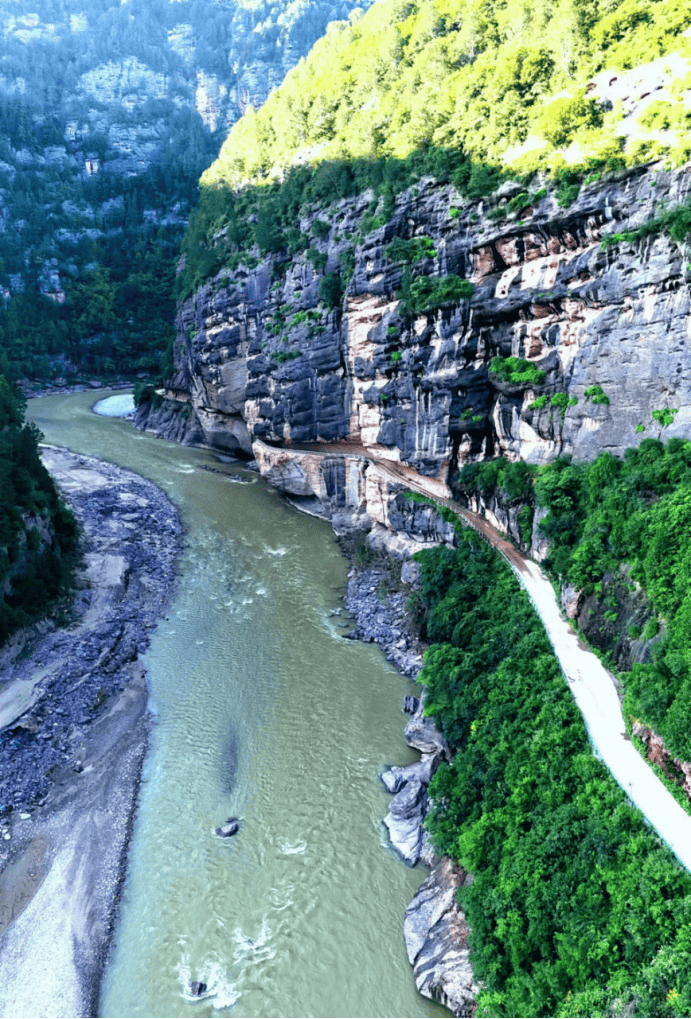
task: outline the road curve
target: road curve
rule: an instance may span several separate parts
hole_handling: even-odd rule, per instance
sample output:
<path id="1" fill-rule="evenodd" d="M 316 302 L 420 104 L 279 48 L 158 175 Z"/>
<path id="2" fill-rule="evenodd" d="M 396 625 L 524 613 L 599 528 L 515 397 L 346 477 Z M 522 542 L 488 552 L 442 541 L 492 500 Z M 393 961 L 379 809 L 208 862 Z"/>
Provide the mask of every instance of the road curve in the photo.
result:
<path id="1" fill-rule="evenodd" d="M 291 448 L 324 454 L 338 452 L 367 459 L 372 467 L 382 475 L 447 507 L 475 530 L 502 554 L 527 592 L 541 619 L 565 677 L 582 714 L 593 746 L 633 804 L 637 806 L 684 867 L 691 873 L 691 817 L 675 799 L 629 740 L 613 676 L 578 636 L 562 614 L 551 582 L 537 564 L 525 556 L 482 517 L 440 494 L 447 487 L 437 478 L 425 478 L 408 466 L 391 460 L 377 458 L 372 449 L 350 443 L 312 444 Z"/>
<path id="2" fill-rule="evenodd" d="M 477 514 L 454 504 L 453 509 L 502 553 L 528 594 L 542 621 L 566 679 L 584 719 L 592 743 L 615 779 L 687 870 L 691 872 L 691 817 L 676 800 L 633 746 L 628 737 L 613 677 L 594 653 L 587 648 L 561 613 L 552 584 L 538 565 L 524 556 Z"/>
<path id="3" fill-rule="evenodd" d="M 502 554 L 528 594 L 535 609 L 541 619 L 565 677 L 583 717 L 591 742 L 617 782 L 686 869 L 691 873 L 691 817 L 675 799 L 630 741 L 626 728 L 613 676 L 581 639 L 562 614 L 551 582 L 537 564 L 529 559 L 479 515 L 448 499 L 442 501 Z"/>

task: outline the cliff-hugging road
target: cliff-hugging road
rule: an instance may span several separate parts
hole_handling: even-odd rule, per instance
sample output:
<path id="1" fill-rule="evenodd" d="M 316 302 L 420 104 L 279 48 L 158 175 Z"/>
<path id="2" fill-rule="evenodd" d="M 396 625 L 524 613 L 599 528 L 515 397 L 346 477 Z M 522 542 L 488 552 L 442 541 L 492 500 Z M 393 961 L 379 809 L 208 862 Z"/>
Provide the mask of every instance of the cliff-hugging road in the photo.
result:
<path id="1" fill-rule="evenodd" d="M 527 592 L 540 617 L 584 720 L 593 745 L 618 783 L 651 824 L 687 870 L 691 871 L 691 817 L 675 799 L 636 750 L 628 736 L 613 676 L 608 672 L 595 654 L 583 643 L 561 613 L 551 582 L 537 564 L 527 558 L 477 514 L 447 499 L 446 504 L 479 533 L 502 554 Z M 424 484 L 417 489 L 424 493 Z"/>
<path id="2" fill-rule="evenodd" d="M 504 556 L 528 594 L 541 619 L 584 720 L 594 747 L 629 798 L 637 806 L 687 870 L 691 871 L 691 817 L 675 799 L 636 750 L 628 737 L 614 679 L 594 653 L 582 642 L 561 613 L 551 582 L 537 564 L 523 555 L 482 517 L 451 500 L 440 496 L 441 484 L 438 479 L 424 477 L 405 465 L 372 456 L 373 450 L 351 443 L 332 443 L 321 448 L 315 443 L 301 447 L 311 452 L 332 453 L 339 451 L 347 455 L 366 458 L 371 466 L 388 481 L 403 485 L 448 507 L 496 548 Z"/>
<path id="3" fill-rule="evenodd" d="M 691 819 L 636 750 L 627 734 L 614 679 L 594 653 L 585 646 L 560 611 L 552 584 L 540 568 L 494 531 L 486 521 L 470 511 L 454 505 L 454 509 L 475 529 L 502 553 L 524 587 L 541 619 L 586 724 L 592 743 L 616 780 L 656 830 L 687 870 L 691 871 Z"/>

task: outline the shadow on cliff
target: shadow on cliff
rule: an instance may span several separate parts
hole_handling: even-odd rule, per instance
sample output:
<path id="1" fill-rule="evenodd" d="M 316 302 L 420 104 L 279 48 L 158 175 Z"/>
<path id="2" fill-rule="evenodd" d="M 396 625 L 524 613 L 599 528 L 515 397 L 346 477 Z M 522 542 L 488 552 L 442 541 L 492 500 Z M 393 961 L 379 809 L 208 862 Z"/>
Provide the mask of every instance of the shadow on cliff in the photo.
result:
<path id="1" fill-rule="evenodd" d="M 478 199 L 493 193 L 506 177 L 499 166 L 473 160 L 461 150 L 425 145 L 405 158 L 386 157 L 327 160 L 312 166 L 292 166 L 281 181 L 249 186 L 239 190 L 225 184 L 201 185 L 198 205 L 191 217 L 182 247 L 184 259 L 177 281 L 177 298 L 183 300 L 224 267 L 235 269 L 241 262 L 246 265 L 252 248 L 258 248 L 262 255 L 273 253 L 287 260 L 299 252 L 312 252 L 309 237 L 301 233 L 298 224 L 301 211 L 306 204 L 329 203 L 371 191 L 371 197 L 362 226 L 363 233 L 385 224 L 393 211 L 395 196 L 425 176 L 433 176 L 438 184 L 452 183 L 463 196 Z"/>

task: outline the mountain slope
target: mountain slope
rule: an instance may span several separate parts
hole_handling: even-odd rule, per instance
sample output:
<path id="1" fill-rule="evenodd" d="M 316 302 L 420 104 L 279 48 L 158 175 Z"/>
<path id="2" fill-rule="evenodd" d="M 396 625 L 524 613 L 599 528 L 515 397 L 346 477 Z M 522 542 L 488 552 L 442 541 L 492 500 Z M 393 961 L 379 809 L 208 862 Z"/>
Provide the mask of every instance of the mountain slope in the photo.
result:
<path id="1" fill-rule="evenodd" d="M 307 509 L 329 516 L 338 532 L 362 528 L 375 548 L 450 541 L 449 522 L 429 502 L 450 492 L 468 500 L 539 559 L 549 555 L 567 604 L 627 669 L 635 663 L 627 709 L 655 707 L 655 719 L 668 726 L 674 752 L 685 753 L 689 701 L 687 611 L 670 622 L 671 642 L 656 637 L 660 610 L 675 571 L 688 572 L 677 529 L 685 533 L 691 395 L 690 324 L 688 121 L 689 100 L 687 2 L 476 2 L 397 4 L 383 0 L 358 21 L 332 29 L 259 112 L 239 121 L 209 172 L 183 245 L 174 370 L 164 390 L 139 392 L 138 423 L 168 436 L 253 455 L 265 476 Z M 457 752 L 452 766 L 440 768 L 432 788 L 435 844 L 479 875 L 463 896 L 471 921 L 472 966 L 485 985 L 479 1015 L 688 1015 L 688 879 L 661 847 L 648 840 L 570 722 L 571 700 L 522 604 L 475 542 L 463 538 L 424 556 L 417 608 L 434 646 L 424 670 L 436 719 Z M 563 705 L 547 708 L 551 679 Z M 594 461 L 591 470 L 571 464 L 571 456 Z M 658 436 L 674 437 L 665 453 Z"/>
<path id="2" fill-rule="evenodd" d="M 52 480 L 39 458 L 37 443 L 40 436 L 34 426 L 24 424 L 22 403 L 5 377 L 0 373 L 0 644 L 16 629 L 33 619 L 63 589 L 71 567 L 76 546 L 76 526 L 72 513 L 63 505 Z"/>
<path id="3" fill-rule="evenodd" d="M 178 247 L 191 205 L 196 201 L 198 176 L 214 157 L 229 126 L 252 104 L 258 106 L 332 19 L 349 13 L 348 0 L 293 0 L 282 3 L 221 2 L 217 0 L 131 0 L 127 3 L 101 0 L 86 5 L 76 0 L 39 0 L 29 8 L 15 0 L 0 0 L 0 309 L 0 341 L 17 375 L 68 376 L 75 371 L 109 374 L 124 370 L 158 372 L 161 352 L 168 346 L 173 315 L 172 282 Z"/>
<path id="4" fill-rule="evenodd" d="M 570 0 L 508 0 L 493 5 L 479 0 L 436 0 L 416 3 L 382 0 L 358 21 L 333 27 L 289 76 L 258 116 L 244 119 L 233 129 L 216 162 L 204 176 L 203 181 L 238 183 L 280 175 L 288 164 L 346 157 L 405 157 L 424 146 L 461 150 L 476 161 L 507 164 L 526 171 L 572 162 L 621 156 L 620 123 L 639 97 L 614 88 L 621 73 L 657 61 L 651 72 L 658 79 L 638 91 L 659 93 L 636 112 L 641 121 L 622 154 L 631 161 L 642 161 L 653 149 L 688 154 L 688 103 L 681 98 L 689 86 L 688 4 L 682 0 L 639 0 L 574 2 Z M 660 138 L 659 127 L 669 121 L 666 137 Z"/>

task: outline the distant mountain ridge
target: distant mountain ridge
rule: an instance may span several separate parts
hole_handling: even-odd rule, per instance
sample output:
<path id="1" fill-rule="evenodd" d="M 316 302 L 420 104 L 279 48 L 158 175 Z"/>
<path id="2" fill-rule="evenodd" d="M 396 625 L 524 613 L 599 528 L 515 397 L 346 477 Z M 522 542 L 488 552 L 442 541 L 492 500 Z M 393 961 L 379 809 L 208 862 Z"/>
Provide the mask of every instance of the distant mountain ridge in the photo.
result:
<path id="1" fill-rule="evenodd" d="M 126 3 L 103 0 L 38 0 L 29 7 L 14 0 L 0 0 L 0 305 L 0 342 L 17 374 L 64 375 L 75 369 L 108 374 L 123 365 L 156 372 L 174 314 L 171 290 L 179 240 L 196 193 L 197 178 L 214 157 L 229 126 L 251 106 L 258 107 L 333 18 L 346 16 L 353 5 L 346 0 L 294 0 L 284 3 L 202 0 L 130 0 Z M 147 309 L 140 322 L 132 300 L 144 287 Z M 158 299 L 150 292 L 158 279 Z"/>

